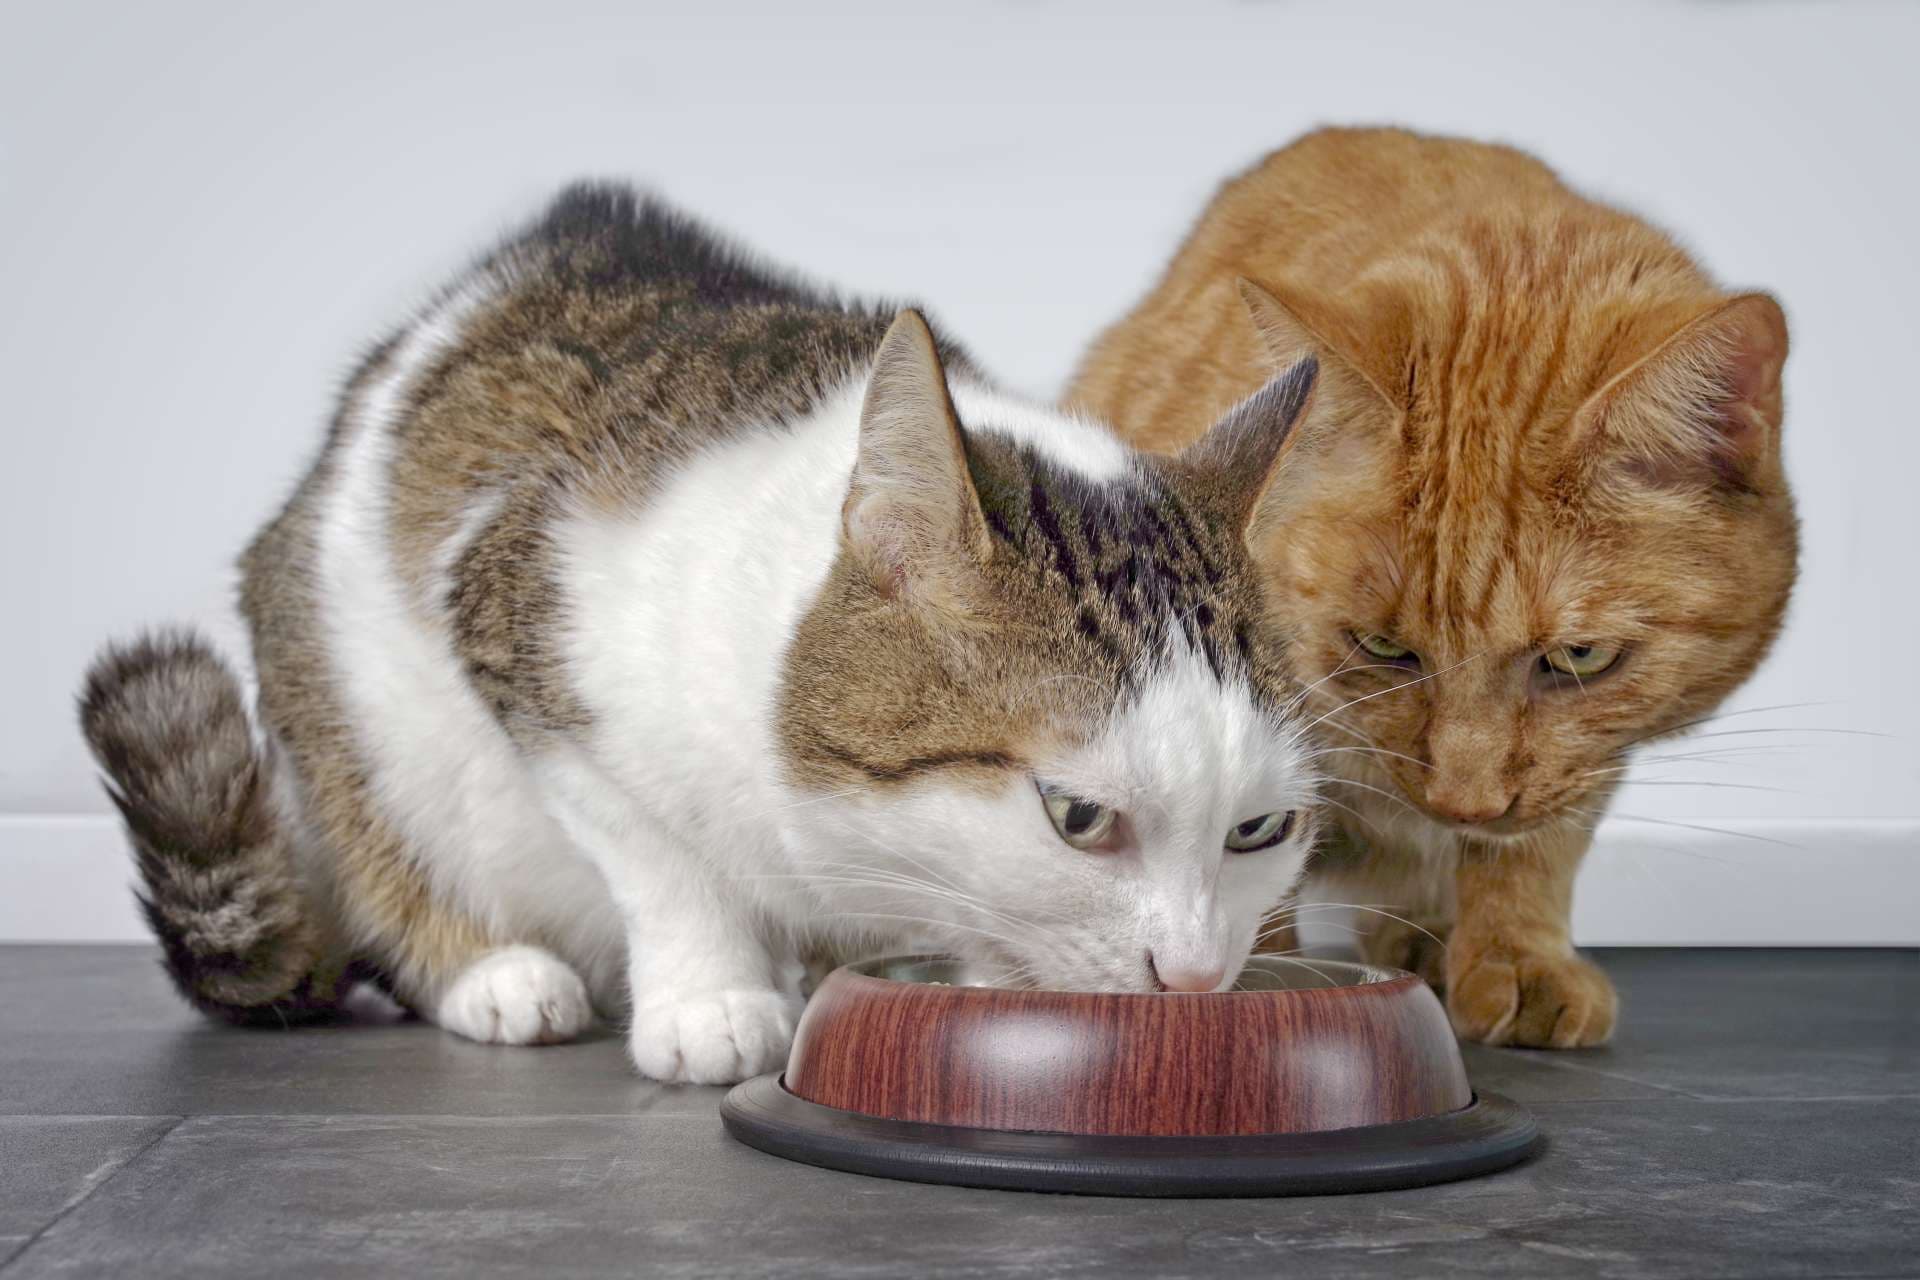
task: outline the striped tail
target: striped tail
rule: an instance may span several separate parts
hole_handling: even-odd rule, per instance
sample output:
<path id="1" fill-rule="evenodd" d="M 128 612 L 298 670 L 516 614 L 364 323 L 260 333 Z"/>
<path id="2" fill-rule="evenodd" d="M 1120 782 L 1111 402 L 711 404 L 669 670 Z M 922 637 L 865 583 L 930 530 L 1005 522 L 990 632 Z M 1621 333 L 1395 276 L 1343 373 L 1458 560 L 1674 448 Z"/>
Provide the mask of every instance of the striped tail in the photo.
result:
<path id="1" fill-rule="evenodd" d="M 335 1009 L 345 986 L 340 964 L 327 962 L 324 929 L 311 908 L 293 857 L 292 839 L 271 799 L 271 758 L 256 745 L 240 681 L 209 645 L 190 632 L 164 632 L 106 648 L 91 667 L 80 701 L 81 726 L 127 828 L 144 889 L 138 895 L 149 925 L 162 943 L 165 968 L 187 1001 L 210 1016 L 241 1023 L 276 1024 L 322 1017 Z"/>

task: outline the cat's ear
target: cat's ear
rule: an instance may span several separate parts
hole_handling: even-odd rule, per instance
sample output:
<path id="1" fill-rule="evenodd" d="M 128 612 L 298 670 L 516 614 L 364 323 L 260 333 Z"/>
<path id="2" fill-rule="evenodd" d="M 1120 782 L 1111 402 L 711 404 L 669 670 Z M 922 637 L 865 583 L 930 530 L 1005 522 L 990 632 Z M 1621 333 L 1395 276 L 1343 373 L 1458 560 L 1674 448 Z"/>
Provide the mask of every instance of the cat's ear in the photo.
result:
<path id="1" fill-rule="evenodd" d="M 1319 359 L 1308 353 L 1231 410 L 1200 439 L 1179 454 L 1179 462 L 1198 479 L 1215 514 L 1245 533 L 1263 516 L 1284 486 L 1279 480 L 1290 459 L 1304 447 L 1311 453 L 1321 446 L 1326 423 L 1313 421 L 1312 408 L 1320 373 Z"/>
<path id="2" fill-rule="evenodd" d="M 1388 393 L 1385 368 L 1374 369 L 1349 325 L 1329 307 L 1313 304 L 1302 294 L 1284 302 L 1273 291 L 1245 277 L 1237 278 L 1238 291 L 1254 327 L 1275 368 L 1284 370 L 1311 356 L 1320 362 L 1324 397 L 1375 400 L 1398 413 L 1403 406 Z"/>
<path id="3" fill-rule="evenodd" d="M 963 435 L 934 339 L 922 315 L 910 309 L 900 311 L 878 348 L 861 412 L 857 455 L 843 509 L 845 544 L 883 595 L 950 596 L 962 573 L 987 561 L 991 548 L 990 536 L 969 471 Z"/>
<path id="4" fill-rule="evenodd" d="M 1697 317 L 1599 390 L 1578 413 L 1574 438 L 1592 462 L 1610 462 L 1632 480 L 1658 487 L 1721 487 L 1747 491 L 1765 487 L 1778 476 L 1782 414 L 1781 375 L 1788 348 L 1787 324 L 1777 301 L 1762 292 L 1736 296 Z"/>

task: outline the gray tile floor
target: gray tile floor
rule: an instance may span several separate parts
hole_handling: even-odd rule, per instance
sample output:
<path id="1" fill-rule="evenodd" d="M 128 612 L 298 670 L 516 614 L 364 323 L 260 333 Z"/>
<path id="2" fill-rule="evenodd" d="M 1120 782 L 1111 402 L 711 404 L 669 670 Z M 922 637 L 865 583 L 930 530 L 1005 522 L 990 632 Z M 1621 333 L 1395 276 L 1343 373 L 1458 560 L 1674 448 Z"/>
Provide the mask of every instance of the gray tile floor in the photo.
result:
<path id="1" fill-rule="evenodd" d="M 963 1190 L 879 1181 L 788 1164 L 726 1140 L 713 1111 L 719 1091 L 657 1087 L 630 1075 L 615 1037 L 547 1049 L 493 1049 L 462 1043 L 421 1024 L 377 1021 L 280 1033 L 206 1026 L 177 1004 L 145 948 L 0 947 L 0 1276 L 436 1275 L 1115 1275 L 1920 1276 L 1920 952 L 1610 952 L 1600 958 L 1624 989 L 1625 1029 L 1610 1049 L 1576 1055 L 1470 1050 L 1475 1082 L 1532 1105 L 1549 1139 L 1545 1152 L 1521 1168 L 1473 1182 L 1387 1194 L 1261 1201 L 1136 1201 Z"/>

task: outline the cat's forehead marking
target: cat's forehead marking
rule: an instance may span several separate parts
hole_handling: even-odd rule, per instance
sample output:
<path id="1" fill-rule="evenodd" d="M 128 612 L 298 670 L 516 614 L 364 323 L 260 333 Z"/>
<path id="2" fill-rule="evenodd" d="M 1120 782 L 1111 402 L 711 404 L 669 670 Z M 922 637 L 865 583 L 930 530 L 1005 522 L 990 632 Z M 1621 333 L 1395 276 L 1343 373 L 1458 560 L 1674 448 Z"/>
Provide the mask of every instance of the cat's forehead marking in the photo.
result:
<path id="1" fill-rule="evenodd" d="M 1405 564 L 1415 606 L 1468 629 L 1493 625 L 1522 598 L 1548 589 L 1545 571 L 1528 583 L 1516 575 L 1527 566 L 1547 564 L 1561 533 L 1583 528 L 1593 515 L 1593 489 L 1568 480 L 1570 422 L 1604 385 L 1658 347 L 1705 304 L 1696 267 L 1662 236 L 1621 222 L 1607 211 L 1584 207 L 1548 219 L 1479 216 L 1431 233 L 1419 243 L 1421 269 L 1388 290 L 1410 317 L 1374 355 L 1383 366 L 1404 369 L 1405 395 L 1394 461 Z"/>
<path id="2" fill-rule="evenodd" d="M 1259 612 L 1242 554 L 1231 535 L 1206 518 L 1152 465 L 1130 465 L 1116 475 L 1098 480 L 1060 464 L 1036 447 L 987 423 L 969 427 L 969 452 L 986 522 L 1007 559 L 1040 589 L 1034 605 L 1070 618 L 1075 629 L 1098 648 L 1123 689 L 1180 646 L 1198 656 L 1217 682 L 1244 677 L 1258 693 L 1267 689 L 1255 652 Z"/>
<path id="3" fill-rule="evenodd" d="M 788 651 L 780 730 L 792 776 L 813 786 L 899 784 L 923 777 L 961 788 L 1003 786 L 1005 772 L 1056 762 L 1110 734 L 1129 708 L 1153 704 L 1163 711 L 1124 722 L 1212 741 L 1231 730 L 1268 744 L 1288 731 L 1280 713 L 1292 696 L 1279 638 L 1265 614 L 1238 527 L 1215 516 L 1183 471 L 1128 453 L 1116 469 L 1078 465 L 1109 446 L 1095 441 L 1078 462 L 1069 455 L 1074 438 L 1095 428 L 1066 419 L 1046 441 L 985 416 L 963 421 L 968 469 L 992 543 L 972 620 L 898 607 L 875 609 L 865 579 L 839 561 Z M 1177 674 L 1201 692 L 1172 710 L 1153 691 Z M 1125 770 L 1150 781 L 1158 777 L 1151 751 Z"/>

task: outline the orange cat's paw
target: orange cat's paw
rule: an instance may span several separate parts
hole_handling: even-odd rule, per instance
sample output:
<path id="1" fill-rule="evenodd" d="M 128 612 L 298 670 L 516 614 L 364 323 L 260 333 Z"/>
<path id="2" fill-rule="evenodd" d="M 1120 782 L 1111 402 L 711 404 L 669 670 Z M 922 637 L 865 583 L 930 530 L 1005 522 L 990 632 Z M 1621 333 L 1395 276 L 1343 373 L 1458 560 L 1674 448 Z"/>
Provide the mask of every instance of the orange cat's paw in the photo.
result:
<path id="1" fill-rule="evenodd" d="M 1600 969 L 1578 955 L 1531 952 L 1498 945 L 1464 949 L 1456 933 L 1449 965 L 1447 1007 L 1456 1032 L 1462 1037 L 1490 1044 L 1543 1048 L 1587 1048 L 1605 1042 L 1613 1031 L 1618 1002 L 1612 983 Z"/>

